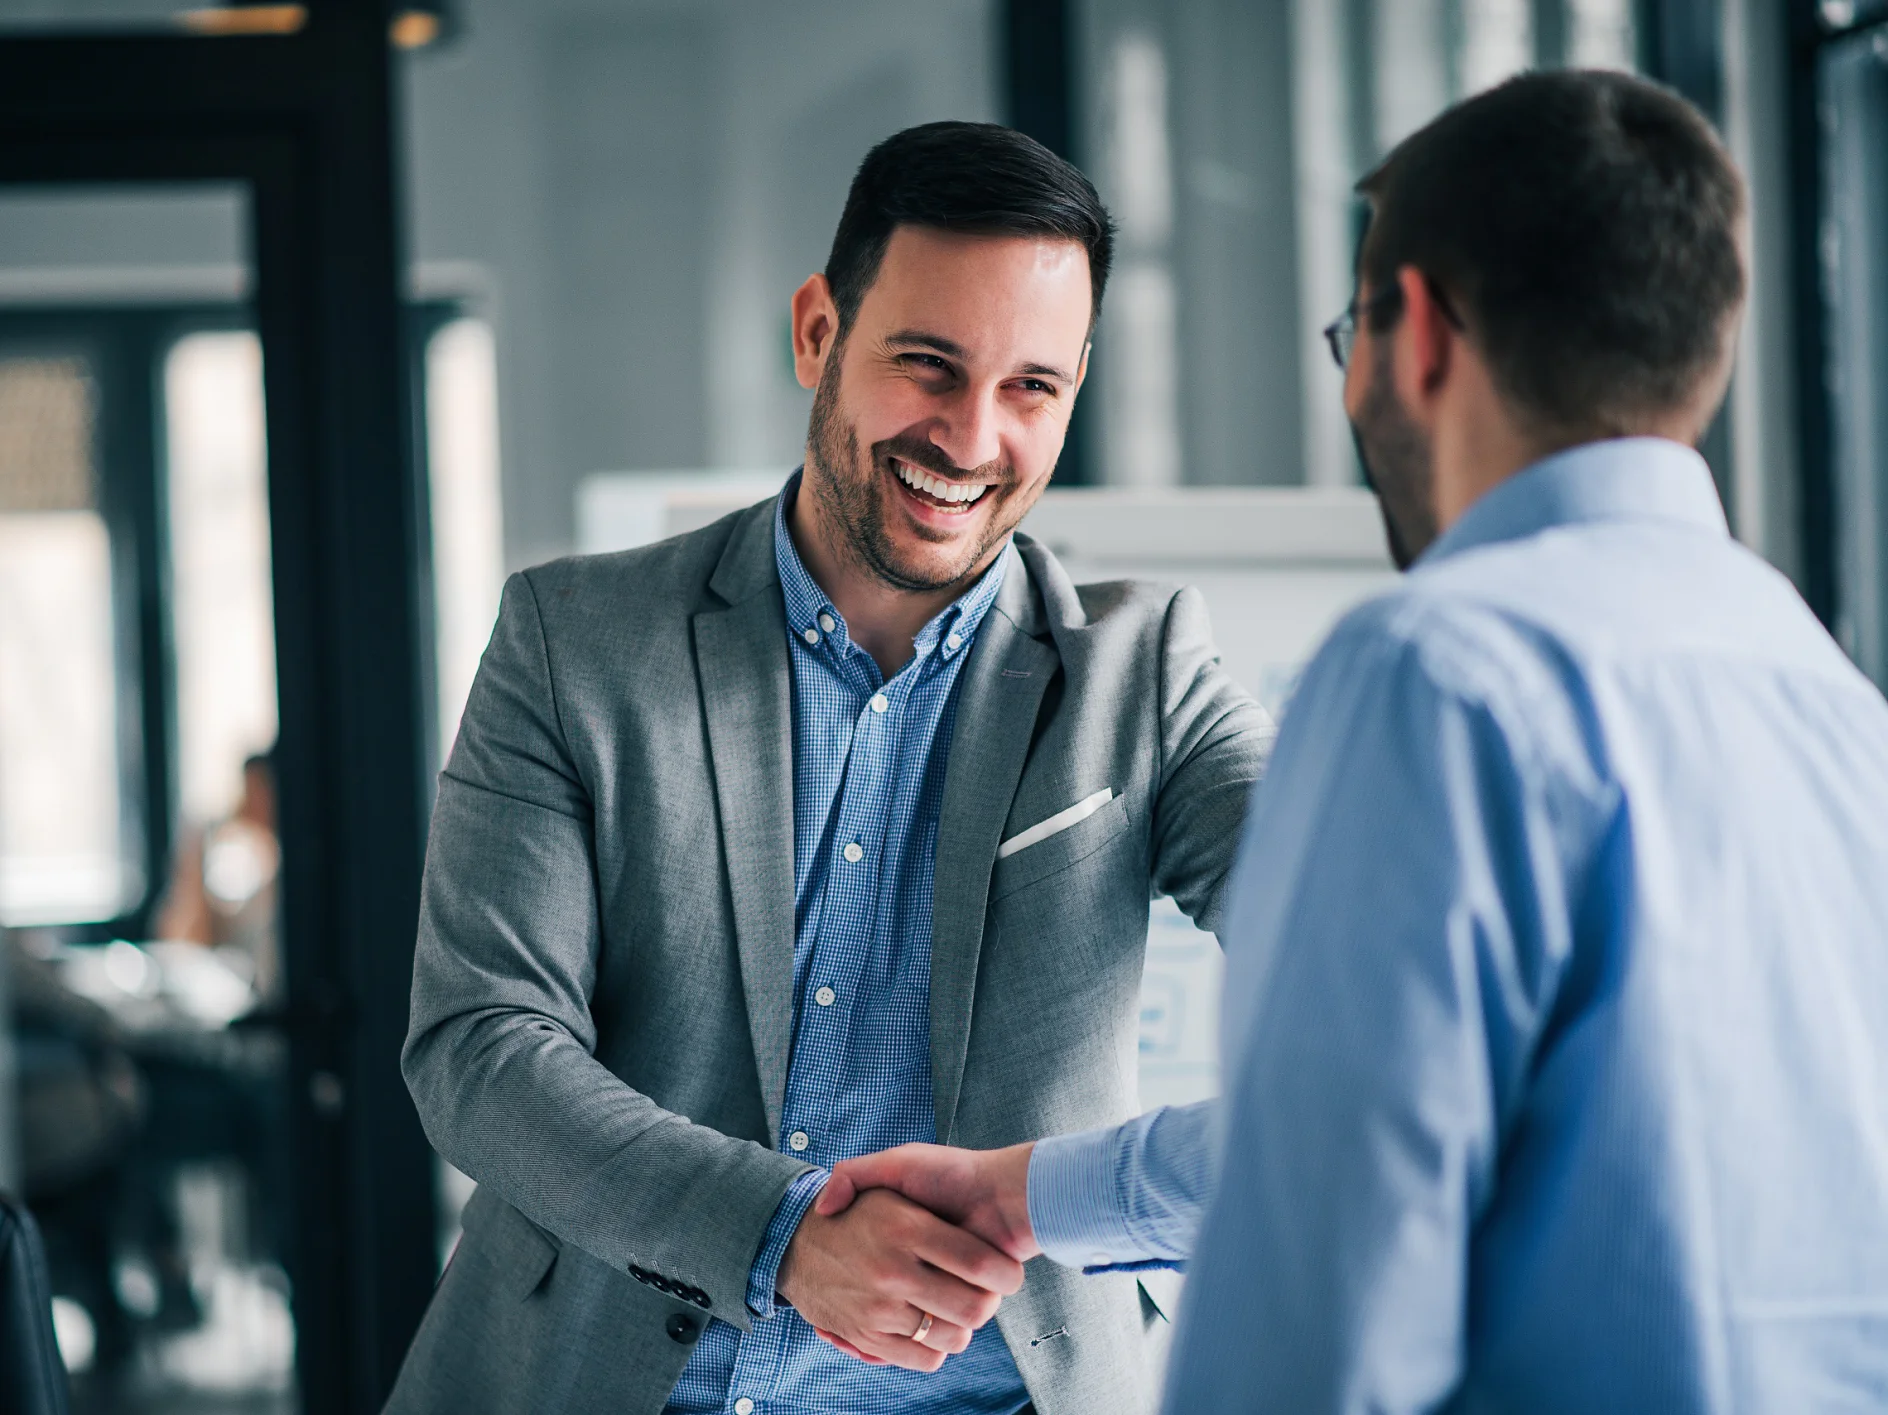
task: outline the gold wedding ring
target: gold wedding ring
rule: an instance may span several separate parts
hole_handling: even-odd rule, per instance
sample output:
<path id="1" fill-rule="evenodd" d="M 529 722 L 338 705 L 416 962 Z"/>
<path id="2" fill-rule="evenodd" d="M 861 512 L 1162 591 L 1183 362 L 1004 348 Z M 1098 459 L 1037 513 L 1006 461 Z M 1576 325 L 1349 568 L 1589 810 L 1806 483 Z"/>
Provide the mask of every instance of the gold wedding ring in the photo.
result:
<path id="1" fill-rule="evenodd" d="M 922 1342 L 932 1329 L 934 1319 L 931 1313 L 921 1311 L 921 1319 L 911 1339 L 915 1342 Z"/>

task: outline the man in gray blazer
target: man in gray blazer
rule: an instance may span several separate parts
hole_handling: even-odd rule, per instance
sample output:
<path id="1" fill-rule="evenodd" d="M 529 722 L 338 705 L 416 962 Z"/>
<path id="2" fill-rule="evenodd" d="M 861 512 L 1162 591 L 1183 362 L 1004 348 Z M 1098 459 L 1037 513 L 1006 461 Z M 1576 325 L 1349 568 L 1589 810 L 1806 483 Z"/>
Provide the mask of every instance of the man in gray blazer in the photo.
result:
<path id="1" fill-rule="evenodd" d="M 856 176 L 827 265 L 793 297 L 795 365 L 815 396 L 804 470 L 773 500 L 662 545 L 545 565 L 512 578 L 440 789 L 426 871 L 405 1072 L 431 1141 L 480 1186 L 389 1405 L 391 1411 L 757 1412 L 1142 1412 L 1154 1402 L 1168 1297 L 1155 1274 L 1094 1279 L 1009 1257 L 887 1190 L 828 1218 L 810 1209 L 834 1163 L 916 1139 L 987 1148 L 1118 1121 L 1136 1112 L 1137 1011 L 1150 893 L 1170 893 L 1203 928 L 1215 927 L 1245 800 L 1269 748 L 1270 721 L 1219 669 L 1198 595 L 1127 583 L 1075 586 L 1049 552 L 1014 530 L 1050 477 L 1081 382 L 1111 253 L 1111 224 L 1086 178 L 1027 138 L 1000 127 L 951 123 L 911 129 L 874 148 Z"/>

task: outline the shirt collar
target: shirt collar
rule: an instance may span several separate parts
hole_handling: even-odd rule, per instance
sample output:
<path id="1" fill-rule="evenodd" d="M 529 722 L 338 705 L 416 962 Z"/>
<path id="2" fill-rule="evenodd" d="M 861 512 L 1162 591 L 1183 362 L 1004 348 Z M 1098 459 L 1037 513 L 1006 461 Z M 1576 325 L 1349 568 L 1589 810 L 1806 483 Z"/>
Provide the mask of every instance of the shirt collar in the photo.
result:
<path id="1" fill-rule="evenodd" d="M 842 659 L 852 649 L 844 618 L 807 571 L 787 528 L 787 513 L 799 491 L 803 472 L 797 469 L 777 498 L 774 520 L 774 549 L 789 631 L 810 646 L 826 643 Z M 948 660 L 968 647 L 1000 589 L 1012 551 L 1008 543 L 970 589 L 930 620 L 916 636 L 913 661 L 922 659 L 935 650 Z"/>
<path id="2" fill-rule="evenodd" d="M 1545 457 L 1486 492 L 1417 561 L 1422 566 L 1476 547 L 1520 538 L 1559 526 L 1606 520 L 1647 519 L 1673 522 L 1708 532 L 1729 533 L 1708 463 L 1693 449 L 1659 437 L 1632 437 L 1590 443 Z"/>

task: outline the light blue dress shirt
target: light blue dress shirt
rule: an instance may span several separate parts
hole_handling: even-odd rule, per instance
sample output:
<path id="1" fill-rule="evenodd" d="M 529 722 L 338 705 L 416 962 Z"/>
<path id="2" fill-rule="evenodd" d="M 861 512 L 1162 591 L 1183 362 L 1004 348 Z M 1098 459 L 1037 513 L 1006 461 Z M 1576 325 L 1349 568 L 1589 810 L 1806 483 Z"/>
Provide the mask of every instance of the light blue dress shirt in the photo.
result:
<path id="1" fill-rule="evenodd" d="M 783 594 L 793 693 L 795 890 L 794 1037 L 780 1128 L 782 1151 L 815 1165 L 782 1199 L 750 1274 L 747 1302 L 757 1319 L 749 1336 L 723 1321 L 710 1321 L 669 1400 L 667 1415 L 737 1412 L 741 1415 L 1010 1415 L 1029 1401 L 1022 1378 L 995 1323 L 987 1324 L 934 1375 L 863 1363 L 824 1342 L 795 1310 L 774 1300 L 778 1269 L 798 1225 L 839 1160 L 910 1142 L 936 1140 L 930 1041 L 930 957 L 936 841 L 961 671 L 1013 553 L 1006 547 L 975 584 L 919 631 L 912 659 L 887 681 L 870 655 L 851 641 L 844 618 L 807 573 L 785 520 L 801 484 L 796 474 L 777 502 L 773 542 Z"/>
<path id="2" fill-rule="evenodd" d="M 1888 1410 L 1888 706 L 1818 626 L 1786 581 L 1730 539 L 1703 460 L 1675 443 L 1634 438 L 1552 456 L 1489 492 L 1426 554 L 1398 589 L 1349 615 L 1304 675 L 1248 822 L 1225 931 L 1224 1111 L 1177 1133 L 1186 1155 L 1148 1156 L 1163 1132 L 1091 1135 L 1039 1148 L 1029 1199 L 1064 1252 L 1099 1244 L 1117 1259 L 1194 1252 L 1169 1375 L 1170 1412 L 1852 1412 Z M 1196 1238 L 1182 1213 L 1163 1247 L 1138 1233 L 1122 1187 L 1201 1166 L 1218 1145 L 1216 1192 Z M 1108 1145 L 1113 1217 L 1071 1221 L 1078 1181 Z"/>

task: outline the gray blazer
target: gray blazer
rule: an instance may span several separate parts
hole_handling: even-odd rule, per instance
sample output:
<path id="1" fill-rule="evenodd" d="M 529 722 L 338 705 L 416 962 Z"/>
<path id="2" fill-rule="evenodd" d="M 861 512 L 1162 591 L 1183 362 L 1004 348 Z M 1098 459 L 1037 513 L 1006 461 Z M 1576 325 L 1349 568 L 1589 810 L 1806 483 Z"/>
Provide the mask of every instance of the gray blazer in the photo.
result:
<path id="1" fill-rule="evenodd" d="M 404 1071 L 431 1143 L 480 1185 L 464 1216 L 464 1238 L 431 1303 L 387 1408 L 392 1412 L 549 1410 L 636 1415 L 659 1413 L 709 1316 L 749 1328 L 744 1289 L 771 1213 L 804 1164 L 777 1148 L 791 1037 L 794 909 L 790 668 L 768 501 L 683 537 L 621 554 L 561 560 L 512 577 L 440 786 L 428 851 Z M 1215 927 L 1244 806 L 1270 745 L 1270 719 L 1220 671 L 1199 595 L 1124 582 L 1076 587 L 1047 550 L 1017 535 L 1019 553 L 964 667 L 937 846 L 930 1019 L 937 1134 L 946 1143 L 989 1148 L 1120 1121 L 1137 1112 L 1138 1004 L 1150 892 L 1170 893 L 1203 928 Z M 1151 1410 L 1168 1304 L 1157 1275 L 1085 1277 L 1039 1259 L 996 1318 L 1041 1415 Z M 1108 786 L 1116 798 L 1084 821 L 998 860 L 997 844 Z"/>

